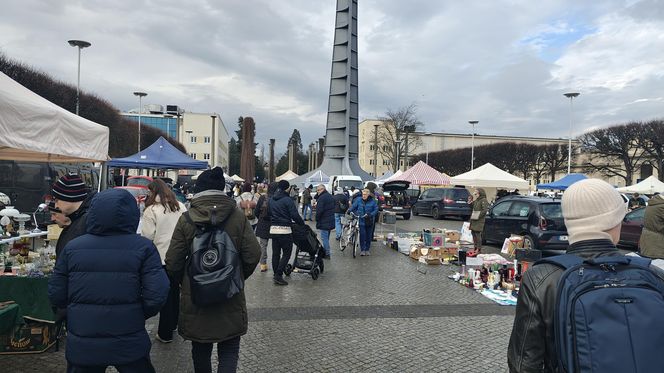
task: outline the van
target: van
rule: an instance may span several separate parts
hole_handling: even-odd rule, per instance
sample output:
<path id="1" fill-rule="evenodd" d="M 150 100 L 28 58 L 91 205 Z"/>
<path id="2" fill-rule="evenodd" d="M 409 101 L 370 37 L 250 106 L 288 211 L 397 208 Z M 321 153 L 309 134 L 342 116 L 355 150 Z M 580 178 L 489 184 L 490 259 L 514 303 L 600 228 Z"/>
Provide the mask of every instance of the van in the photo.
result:
<path id="1" fill-rule="evenodd" d="M 364 185 L 361 177 L 353 175 L 334 175 L 330 177 L 330 181 L 328 191 L 332 194 L 338 187 L 349 190 L 353 187 L 358 190 L 362 190 Z"/>

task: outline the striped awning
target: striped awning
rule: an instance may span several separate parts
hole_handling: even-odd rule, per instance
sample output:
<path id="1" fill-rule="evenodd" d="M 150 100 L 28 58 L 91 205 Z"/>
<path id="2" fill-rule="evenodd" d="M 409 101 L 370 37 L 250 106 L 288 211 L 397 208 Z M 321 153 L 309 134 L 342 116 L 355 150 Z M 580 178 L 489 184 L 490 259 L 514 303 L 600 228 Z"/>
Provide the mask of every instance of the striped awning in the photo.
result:
<path id="1" fill-rule="evenodd" d="M 395 178 L 390 178 L 390 180 L 398 180 L 409 181 L 413 185 L 451 185 L 451 180 L 449 176 L 434 169 L 422 161 L 419 161 L 418 163 Z"/>

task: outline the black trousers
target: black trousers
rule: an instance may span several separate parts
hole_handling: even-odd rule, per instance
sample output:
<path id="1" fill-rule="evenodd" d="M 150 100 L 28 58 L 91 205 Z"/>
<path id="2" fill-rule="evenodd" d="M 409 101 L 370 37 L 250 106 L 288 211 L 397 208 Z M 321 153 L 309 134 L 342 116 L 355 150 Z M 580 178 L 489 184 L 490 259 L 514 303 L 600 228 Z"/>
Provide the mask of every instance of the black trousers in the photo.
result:
<path id="1" fill-rule="evenodd" d="M 179 283 L 169 275 L 170 288 L 166 302 L 160 311 L 158 330 L 158 336 L 164 340 L 173 340 L 173 332 L 177 326 L 179 314 L 179 308 L 180 294 Z"/>
<path id="2" fill-rule="evenodd" d="M 217 372 L 220 373 L 235 373 L 238 365 L 240 344 L 240 337 L 238 337 L 218 343 L 217 344 L 218 363 Z M 213 343 L 204 343 L 192 342 L 192 355 L 195 373 L 212 373 L 211 359 L 211 355 L 213 347 Z"/>
<path id="3" fill-rule="evenodd" d="M 276 234 L 272 236 L 272 266 L 275 277 L 283 277 L 284 270 L 290 259 L 293 246 L 292 234 Z"/>
<path id="4" fill-rule="evenodd" d="M 155 373 L 155 370 L 151 363 L 149 355 L 132 363 L 121 365 L 115 365 L 115 367 L 119 373 Z M 107 366 L 85 366 L 75 365 L 68 362 L 67 367 L 67 373 L 105 373 Z"/>

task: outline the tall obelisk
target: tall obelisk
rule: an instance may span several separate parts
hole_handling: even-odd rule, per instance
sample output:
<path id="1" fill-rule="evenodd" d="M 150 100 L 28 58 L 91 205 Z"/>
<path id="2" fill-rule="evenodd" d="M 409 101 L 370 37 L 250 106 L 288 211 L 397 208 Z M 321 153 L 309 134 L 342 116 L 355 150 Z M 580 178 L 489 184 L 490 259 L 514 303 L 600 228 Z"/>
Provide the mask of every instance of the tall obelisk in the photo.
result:
<path id="1" fill-rule="evenodd" d="M 337 0 L 330 85 L 329 94 L 325 144 L 323 162 L 319 168 L 297 178 L 295 182 L 303 182 L 306 177 L 318 170 L 330 176 L 335 175 L 358 175 L 364 180 L 373 180 L 371 176 L 360 167 L 358 160 L 358 109 L 359 105 L 358 80 L 357 0 Z"/>

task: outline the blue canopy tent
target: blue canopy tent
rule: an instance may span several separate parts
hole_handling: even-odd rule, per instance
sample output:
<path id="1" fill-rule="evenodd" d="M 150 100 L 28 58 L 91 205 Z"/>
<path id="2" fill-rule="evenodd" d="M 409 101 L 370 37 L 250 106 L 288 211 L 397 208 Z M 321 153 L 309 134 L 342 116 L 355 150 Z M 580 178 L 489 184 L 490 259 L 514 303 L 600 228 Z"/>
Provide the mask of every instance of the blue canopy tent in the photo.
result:
<path id="1" fill-rule="evenodd" d="M 565 190 L 574 183 L 587 178 L 587 176 L 583 174 L 579 173 L 572 173 L 565 176 L 558 180 L 554 181 L 550 183 L 542 184 L 537 184 L 537 189 L 548 189 L 561 190 Z"/>
<path id="2" fill-rule="evenodd" d="M 107 162 L 108 167 L 116 167 L 142 169 L 207 169 L 209 164 L 205 161 L 201 161 L 195 160 L 177 149 L 161 136 L 156 142 L 138 153 L 128 157 L 113 159 Z"/>

